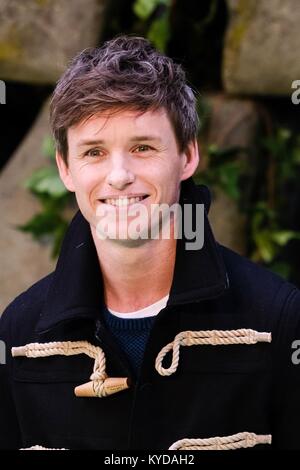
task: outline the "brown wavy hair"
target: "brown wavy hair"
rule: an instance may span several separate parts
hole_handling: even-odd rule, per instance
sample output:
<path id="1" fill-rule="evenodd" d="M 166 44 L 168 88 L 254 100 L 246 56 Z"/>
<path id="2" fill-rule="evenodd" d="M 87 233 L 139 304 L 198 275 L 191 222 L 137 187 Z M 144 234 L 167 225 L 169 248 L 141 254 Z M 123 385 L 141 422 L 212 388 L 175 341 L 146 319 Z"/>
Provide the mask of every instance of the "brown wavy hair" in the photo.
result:
<path id="1" fill-rule="evenodd" d="M 160 108 L 165 109 L 172 124 L 180 151 L 185 150 L 189 142 L 196 138 L 199 124 L 196 108 L 196 98 L 193 91 L 186 81 L 186 76 L 181 66 L 168 57 L 157 51 L 148 40 L 142 37 L 128 36 L 122 35 L 104 43 L 102 47 L 85 49 L 74 58 L 65 72 L 59 80 L 53 93 L 50 109 L 50 122 L 57 149 L 67 164 L 68 150 L 67 132 L 68 128 L 81 122 L 94 115 L 106 112 L 112 113 L 124 109 L 136 110 L 143 112 Z"/>

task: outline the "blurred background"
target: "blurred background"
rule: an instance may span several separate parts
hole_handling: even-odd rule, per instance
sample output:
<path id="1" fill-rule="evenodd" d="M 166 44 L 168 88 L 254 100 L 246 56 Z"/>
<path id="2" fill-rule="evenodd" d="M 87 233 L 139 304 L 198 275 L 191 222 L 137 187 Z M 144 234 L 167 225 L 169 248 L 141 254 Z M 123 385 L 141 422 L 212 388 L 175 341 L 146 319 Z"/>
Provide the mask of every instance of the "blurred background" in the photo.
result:
<path id="1" fill-rule="evenodd" d="M 98 45 L 120 33 L 129 33 L 148 37 L 156 46 L 184 66 L 190 83 L 199 93 L 198 106 L 201 122 L 199 141 L 202 157 L 196 177 L 197 182 L 210 186 L 213 199 L 210 217 L 218 241 L 285 277 L 300 287 L 300 37 L 300 1 L 296 0 L 74 0 L 0 0 L 0 212 L 2 221 L 0 235 L 0 313 L 14 297 L 53 269 L 64 232 L 76 209 L 74 201 L 60 183 L 53 160 L 54 150 L 48 123 L 49 99 L 57 80 L 75 54 L 86 47 Z"/>

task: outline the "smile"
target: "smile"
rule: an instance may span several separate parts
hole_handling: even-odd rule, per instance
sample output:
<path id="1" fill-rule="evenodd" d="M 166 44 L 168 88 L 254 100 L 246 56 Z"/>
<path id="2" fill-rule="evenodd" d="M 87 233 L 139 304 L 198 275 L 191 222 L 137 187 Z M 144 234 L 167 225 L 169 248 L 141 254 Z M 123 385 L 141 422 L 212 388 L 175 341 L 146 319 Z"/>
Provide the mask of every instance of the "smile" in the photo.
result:
<path id="1" fill-rule="evenodd" d="M 130 197 L 124 196 L 126 197 L 110 198 L 104 199 L 100 199 L 101 202 L 107 204 L 120 207 L 121 206 L 128 206 L 128 205 L 140 202 L 146 198 L 148 197 L 148 195 L 144 195 L 142 196 Z"/>

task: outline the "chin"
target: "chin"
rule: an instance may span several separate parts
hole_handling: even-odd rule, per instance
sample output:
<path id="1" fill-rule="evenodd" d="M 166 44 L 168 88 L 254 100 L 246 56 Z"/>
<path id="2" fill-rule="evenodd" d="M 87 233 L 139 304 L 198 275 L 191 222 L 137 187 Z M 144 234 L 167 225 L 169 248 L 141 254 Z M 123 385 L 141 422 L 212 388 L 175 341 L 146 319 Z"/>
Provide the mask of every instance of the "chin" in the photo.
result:
<path id="1" fill-rule="evenodd" d="M 110 242 L 121 247 L 132 248 L 137 248 L 146 244 L 146 243 L 150 241 L 147 239 L 140 239 L 134 240 L 129 238 L 125 239 L 124 239 L 118 238 L 120 239 L 110 239 Z"/>

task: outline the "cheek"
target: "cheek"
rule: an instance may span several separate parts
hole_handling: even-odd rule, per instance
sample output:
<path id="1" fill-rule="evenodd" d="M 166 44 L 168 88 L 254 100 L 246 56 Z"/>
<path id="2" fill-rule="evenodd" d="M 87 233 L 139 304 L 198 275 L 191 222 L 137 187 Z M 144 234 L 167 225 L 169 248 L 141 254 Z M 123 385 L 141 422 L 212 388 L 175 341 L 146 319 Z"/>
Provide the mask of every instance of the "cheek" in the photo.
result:
<path id="1" fill-rule="evenodd" d="M 182 170 L 181 171 L 181 166 L 176 162 L 174 162 L 174 164 L 168 167 L 167 171 L 164 175 L 164 181 L 168 183 L 166 184 L 171 187 L 172 186 L 176 186 L 181 183 L 180 182 Z"/>
<path id="2" fill-rule="evenodd" d="M 77 168 L 73 175 L 73 181 L 76 189 L 80 191 L 90 192 L 99 182 L 99 178 L 96 171 L 91 167 L 82 167 L 78 169 Z"/>
<path id="3" fill-rule="evenodd" d="M 158 165 L 153 165 L 150 167 L 150 171 L 156 179 L 156 180 L 164 183 L 168 182 L 170 183 L 177 179 L 181 177 L 181 171 L 182 171 L 180 162 L 178 159 L 174 159 L 170 158 L 166 159 Z"/>

